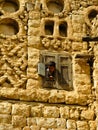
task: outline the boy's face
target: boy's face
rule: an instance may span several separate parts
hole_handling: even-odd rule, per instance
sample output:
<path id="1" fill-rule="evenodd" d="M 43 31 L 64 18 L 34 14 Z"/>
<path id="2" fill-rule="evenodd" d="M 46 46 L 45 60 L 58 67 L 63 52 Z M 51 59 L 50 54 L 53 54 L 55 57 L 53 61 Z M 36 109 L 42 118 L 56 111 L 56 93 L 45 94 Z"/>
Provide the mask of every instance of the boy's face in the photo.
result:
<path id="1" fill-rule="evenodd" d="M 49 66 L 49 70 L 51 73 L 55 71 L 55 67 L 53 66 Z"/>

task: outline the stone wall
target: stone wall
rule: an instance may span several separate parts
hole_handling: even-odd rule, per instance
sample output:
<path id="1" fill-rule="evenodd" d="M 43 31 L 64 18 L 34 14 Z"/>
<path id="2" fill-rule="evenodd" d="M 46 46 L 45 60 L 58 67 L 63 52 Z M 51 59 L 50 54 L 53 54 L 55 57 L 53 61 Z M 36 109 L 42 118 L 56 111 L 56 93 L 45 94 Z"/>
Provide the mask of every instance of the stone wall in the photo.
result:
<path id="1" fill-rule="evenodd" d="M 57 0 L 11 0 L 7 1 L 5 0 L 1 0 L 0 3 L 0 69 L 0 130 L 98 130 L 98 82 L 97 73 L 98 55 L 98 48 L 97 41 L 87 42 L 82 39 L 85 36 L 89 34 L 92 38 L 93 37 L 97 36 L 97 27 L 98 1 L 96 0 Z M 41 52 L 52 54 L 60 54 L 64 56 L 68 53 L 72 58 L 72 82 L 73 80 L 72 90 L 65 90 L 50 88 L 44 88 L 42 83 L 43 79 L 38 73 L 38 63 L 40 62 L 40 58 Z"/>

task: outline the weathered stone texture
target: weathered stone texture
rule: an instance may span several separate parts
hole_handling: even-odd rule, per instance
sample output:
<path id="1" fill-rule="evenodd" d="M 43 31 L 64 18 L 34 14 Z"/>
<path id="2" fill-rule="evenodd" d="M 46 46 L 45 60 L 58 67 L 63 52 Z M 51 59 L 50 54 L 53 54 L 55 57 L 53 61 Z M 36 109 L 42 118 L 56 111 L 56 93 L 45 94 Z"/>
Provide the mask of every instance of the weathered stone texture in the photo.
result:
<path id="1" fill-rule="evenodd" d="M 88 130 L 89 128 L 88 123 L 85 121 L 77 121 L 77 129 L 80 130 Z"/>
<path id="2" fill-rule="evenodd" d="M 55 118 L 58 118 L 59 116 L 59 109 L 56 107 L 46 107 L 45 109 L 44 107 L 43 116 L 45 117 L 47 117 L 50 118 L 48 117 L 53 118 L 51 117 Z"/>
<path id="3" fill-rule="evenodd" d="M 12 119 L 12 125 L 15 127 L 25 127 L 26 125 L 26 117 L 15 115 L 17 116 L 13 116 Z"/>
<path id="4" fill-rule="evenodd" d="M 98 36 L 98 0 L 13 0 L 1 0 L 0 3 L 0 130 L 98 130 L 98 48 L 97 41 L 83 41 L 83 37 L 88 35 L 92 37 Z M 56 62 L 59 61 L 56 65 L 58 64 L 58 68 L 62 69 L 64 64 L 61 66 L 61 62 L 59 59 L 58 54 L 63 57 L 68 54 L 71 56 L 71 70 L 72 68 L 71 75 L 68 77 L 72 76 L 72 83 L 68 90 L 66 89 L 62 90 L 57 87 L 55 88 L 44 88 L 43 81 L 43 77 L 38 74 L 38 63 L 41 62 L 46 62 L 47 58 L 47 54 L 53 55 L 55 57 L 57 56 Z M 42 61 L 41 60 L 41 51 L 45 52 L 46 56 Z M 63 75 L 68 72 L 63 72 L 62 76 Z"/>
<path id="5" fill-rule="evenodd" d="M 13 105 L 12 110 L 12 115 L 18 115 L 26 117 L 29 117 L 30 115 L 30 107 L 24 104 L 25 105 L 21 104 L 23 105 L 15 105 L 17 104 Z"/>
<path id="6" fill-rule="evenodd" d="M 82 111 L 81 116 L 82 119 L 91 120 L 95 119 L 94 118 L 94 111 L 92 110 L 85 110 L 87 111 Z"/>
<path id="7" fill-rule="evenodd" d="M 4 103 L 0 103 L 0 114 L 9 114 L 10 115 L 12 110 L 12 106 L 11 103 L 5 102 Z"/>
<path id="8" fill-rule="evenodd" d="M 76 121 L 74 120 L 67 120 L 67 128 L 70 129 L 76 129 Z"/>
<path id="9" fill-rule="evenodd" d="M 51 105 L 28 103 L 30 104 L 23 103 L 19 104 L 14 102 L 13 103 L 9 102 L 11 103 L 0 103 L 0 107 L 3 104 L 10 104 L 10 107 L 12 107 L 11 113 L 5 114 L 0 114 L 0 122 L 1 124 L 5 124 L 4 126 L 2 125 L 3 128 L 7 127 L 5 126 L 6 124 L 10 124 L 11 130 L 12 128 L 14 129 L 23 128 L 28 130 L 32 128 L 32 129 L 35 128 L 39 129 L 40 128 L 46 128 L 57 129 L 55 128 L 62 129 L 66 129 L 64 128 L 71 129 L 76 129 L 78 125 L 79 128 L 77 129 L 84 129 L 88 127 L 90 127 L 91 130 L 95 130 L 96 128 L 96 123 L 94 120 L 95 117 L 93 109 L 87 109 L 87 107 L 82 107 L 76 106 L 78 107 L 72 106 L 58 105 L 60 106 L 53 105 L 49 106 Z"/>
<path id="10" fill-rule="evenodd" d="M 11 124 L 11 119 L 12 119 L 11 115 L 1 114 L 0 115 L 0 123 L 3 124 Z"/>

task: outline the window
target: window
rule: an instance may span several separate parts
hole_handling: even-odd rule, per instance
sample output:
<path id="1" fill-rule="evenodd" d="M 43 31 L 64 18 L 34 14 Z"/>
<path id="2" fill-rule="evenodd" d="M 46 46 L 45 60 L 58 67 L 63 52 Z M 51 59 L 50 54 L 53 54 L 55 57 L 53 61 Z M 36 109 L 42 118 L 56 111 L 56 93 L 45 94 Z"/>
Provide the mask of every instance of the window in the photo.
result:
<path id="1" fill-rule="evenodd" d="M 54 27 L 54 21 L 46 21 L 45 24 L 45 34 L 48 35 L 53 35 Z"/>
<path id="2" fill-rule="evenodd" d="M 48 52 L 44 53 L 46 52 L 42 52 L 40 56 L 40 62 L 39 69 L 38 73 L 42 76 L 43 84 L 42 86 L 46 88 L 51 88 L 62 89 L 66 90 L 71 91 L 73 87 L 72 86 L 72 60 L 71 55 L 67 54 L 55 53 Z M 43 69 L 42 69 L 42 65 L 43 65 Z M 40 70 L 44 70 L 42 71 Z"/>
<path id="3" fill-rule="evenodd" d="M 65 37 L 67 37 L 67 23 L 66 22 L 62 22 L 59 26 L 59 30 L 60 36 Z"/>

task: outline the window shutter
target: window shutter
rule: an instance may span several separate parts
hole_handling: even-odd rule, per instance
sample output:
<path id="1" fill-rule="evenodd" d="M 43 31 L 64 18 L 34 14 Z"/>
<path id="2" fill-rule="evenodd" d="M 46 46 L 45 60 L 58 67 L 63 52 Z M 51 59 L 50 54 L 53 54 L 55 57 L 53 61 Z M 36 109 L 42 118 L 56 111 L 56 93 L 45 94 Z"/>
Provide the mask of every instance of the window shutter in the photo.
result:
<path id="1" fill-rule="evenodd" d="M 58 84 L 59 87 L 57 88 L 62 89 L 69 90 L 72 86 L 72 72 L 71 74 L 72 70 L 71 61 L 71 56 L 69 55 L 63 55 L 59 54 L 58 57 L 58 82 L 59 86 Z"/>
<path id="2" fill-rule="evenodd" d="M 43 63 L 38 63 L 38 74 L 42 76 L 45 76 L 45 64 Z"/>

